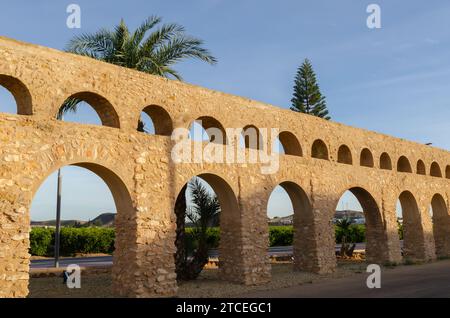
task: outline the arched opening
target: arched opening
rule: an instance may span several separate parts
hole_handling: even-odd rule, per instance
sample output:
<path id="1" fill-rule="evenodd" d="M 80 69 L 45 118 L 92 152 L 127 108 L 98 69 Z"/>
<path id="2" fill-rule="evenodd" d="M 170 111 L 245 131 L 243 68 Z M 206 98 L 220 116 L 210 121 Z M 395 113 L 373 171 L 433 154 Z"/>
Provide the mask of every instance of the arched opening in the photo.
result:
<path id="1" fill-rule="evenodd" d="M 373 157 L 371 152 L 368 148 L 364 148 L 361 152 L 360 159 L 360 165 L 366 167 L 374 167 L 374 162 Z"/>
<path id="2" fill-rule="evenodd" d="M 27 87 L 19 80 L 13 77 L 1 74 L 0 75 L 0 112 L 4 112 L 9 113 L 23 115 L 32 115 L 32 98 L 30 93 Z"/>
<path id="3" fill-rule="evenodd" d="M 89 92 L 82 92 L 71 95 L 61 106 L 57 115 L 57 119 L 69 122 L 74 122 L 84 124 L 102 125 L 107 127 L 120 128 L 120 123 L 118 115 L 111 103 L 103 97 L 95 93 Z"/>
<path id="4" fill-rule="evenodd" d="M 242 133 L 242 146 L 245 148 L 259 150 L 263 149 L 263 139 L 258 128 L 256 126 L 252 125 L 248 125 L 243 128 Z"/>
<path id="5" fill-rule="evenodd" d="M 97 261 L 105 268 L 105 274 L 101 274 L 99 286 L 89 286 L 83 287 L 88 289 L 97 288 L 101 292 L 111 294 L 111 277 L 108 269 L 112 268 L 112 285 L 115 293 L 123 289 L 124 280 L 131 278 L 123 274 L 133 265 L 129 258 L 130 242 L 130 235 L 134 234 L 132 220 L 135 211 L 129 191 L 120 177 L 106 167 L 94 163 L 82 162 L 60 167 L 62 173 L 61 214 L 60 257 L 68 256 L 70 259 L 59 258 L 61 270 L 71 264 L 77 264 L 81 266 L 87 261 L 86 256 L 93 255 L 98 257 Z M 54 257 L 56 206 L 57 172 L 52 172 L 40 185 L 34 196 L 31 207 L 31 218 L 30 251 L 32 255 Z M 59 280 L 46 280 L 42 283 L 42 278 L 30 278 L 30 292 L 32 297 L 60 297 L 67 294 L 68 290 L 66 285 Z M 31 262 L 30 268 L 54 267 L 53 259 Z M 73 289 L 73 296 L 77 295 L 77 291 Z M 54 285 L 48 286 L 49 282 Z"/>
<path id="6" fill-rule="evenodd" d="M 279 134 L 278 138 L 283 148 L 286 155 L 301 156 L 302 156 L 302 149 L 300 144 L 296 136 L 292 133 L 288 131 L 284 131 Z"/>
<path id="7" fill-rule="evenodd" d="M 338 150 L 338 162 L 340 163 L 352 165 L 353 164 L 351 151 L 350 151 L 349 147 L 345 145 L 341 145 Z"/>
<path id="8" fill-rule="evenodd" d="M 346 191 L 339 200 L 334 218 L 334 222 L 336 225 L 337 243 L 341 244 L 348 243 L 351 250 L 354 243 L 356 250 L 363 248 L 365 243 L 365 256 L 367 262 L 378 263 L 382 263 L 388 260 L 387 237 L 384 228 L 384 224 L 380 210 L 376 201 L 370 193 L 361 187 L 353 187 Z M 340 254 L 347 252 L 341 247 Z M 348 257 L 352 255 L 340 255 Z"/>
<path id="9" fill-rule="evenodd" d="M 295 183 L 290 181 L 285 181 L 276 186 L 270 195 L 267 207 L 267 215 L 269 219 L 270 249 L 276 249 L 282 246 L 293 245 L 294 267 L 297 270 L 304 270 L 309 271 L 314 270 L 311 257 L 314 252 L 313 246 L 309 243 L 309 239 L 312 235 L 313 231 L 313 213 L 309 198 L 303 189 Z M 288 232 L 293 231 L 292 241 L 285 239 L 287 238 L 276 234 L 276 232 Z"/>
<path id="10" fill-rule="evenodd" d="M 416 168 L 417 174 L 422 175 L 426 175 L 426 168 L 424 162 L 422 160 L 418 160 L 417 165 L 417 170 Z"/>
<path id="11" fill-rule="evenodd" d="M 433 224 L 433 234 L 435 242 L 436 255 L 440 258 L 449 257 L 450 255 L 450 228 L 449 213 L 447 205 L 443 197 L 439 194 L 435 194 L 432 199 L 430 208 L 430 212 L 432 216 Z"/>
<path id="12" fill-rule="evenodd" d="M 403 237 L 399 238 L 403 240 L 403 255 L 406 260 L 425 260 L 425 253 L 424 236 L 420 212 L 416 200 L 411 192 L 405 191 L 400 194 L 397 204 L 397 215 L 399 222 L 400 232 Z"/>
<path id="13" fill-rule="evenodd" d="M 298 156 L 302 156 L 302 149 L 300 144 L 298 140 L 294 134 L 290 132 L 286 131 L 284 131 L 279 134 L 277 139 L 275 143 L 278 145 L 279 151 L 277 152 L 287 155 Z"/>
<path id="14" fill-rule="evenodd" d="M 412 173 L 412 169 L 409 161 L 405 156 L 401 156 L 398 160 L 397 165 L 397 171 L 399 172 Z"/>
<path id="15" fill-rule="evenodd" d="M 137 128 L 138 131 L 156 135 L 170 136 L 172 133 L 173 127 L 171 118 L 167 111 L 163 108 L 159 106 L 155 105 L 151 105 L 144 108 L 141 115 Z"/>
<path id="16" fill-rule="evenodd" d="M 446 178 L 449 179 L 450 179 L 450 165 L 447 165 L 446 168 Z"/>
<path id="17" fill-rule="evenodd" d="M 322 140 L 318 139 L 316 140 L 315 140 L 312 146 L 312 150 L 311 153 L 312 158 L 320 159 L 325 160 L 329 160 L 328 149 L 326 145 Z"/>
<path id="18" fill-rule="evenodd" d="M 430 176 L 437 177 L 441 178 L 442 177 L 442 173 L 439 164 L 437 162 L 433 162 L 431 165 L 430 170 Z"/>
<path id="19" fill-rule="evenodd" d="M 177 221 L 177 235 L 175 243 L 177 250 L 175 257 L 176 270 L 178 281 L 195 279 L 204 269 L 205 262 L 213 262 L 219 267 L 219 272 L 213 272 L 212 275 L 219 275 L 223 279 L 237 282 L 240 278 L 237 274 L 238 267 L 242 265 L 241 252 L 241 235 L 240 231 L 241 223 L 239 208 L 235 194 L 229 184 L 223 179 L 217 175 L 206 173 L 194 177 L 183 186 L 177 197 L 174 209 Z M 197 237 L 192 238 L 192 233 L 196 233 Z M 215 270 L 217 266 L 215 266 L 210 270 Z"/>
<path id="20" fill-rule="evenodd" d="M 390 156 L 385 152 L 380 156 L 380 169 L 387 170 L 392 170 L 392 164 Z"/>
<path id="21" fill-rule="evenodd" d="M 197 141 L 206 141 L 219 144 L 227 144 L 227 138 L 225 129 L 221 123 L 212 117 L 206 116 L 202 116 L 195 120 L 192 124 L 190 128 L 189 136 L 192 140 Z"/>

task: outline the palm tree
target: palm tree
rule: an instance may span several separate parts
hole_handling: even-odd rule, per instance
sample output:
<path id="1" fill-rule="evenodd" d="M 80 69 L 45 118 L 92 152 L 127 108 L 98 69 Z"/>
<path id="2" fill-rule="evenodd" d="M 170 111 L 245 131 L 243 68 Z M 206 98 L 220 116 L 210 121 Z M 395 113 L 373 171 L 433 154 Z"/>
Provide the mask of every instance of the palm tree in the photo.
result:
<path id="1" fill-rule="evenodd" d="M 208 50 L 203 47 L 203 40 L 187 35 L 183 26 L 174 23 L 164 24 L 149 34 L 146 34 L 162 22 L 162 18 L 155 16 L 151 16 L 144 21 L 135 31 L 131 33 L 123 19 L 112 31 L 104 28 L 95 33 L 76 36 L 68 43 L 65 51 L 89 57 L 109 63 L 168 78 L 182 79 L 181 75 L 172 67 L 177 63 L 190 58 L 197 59 L 212 64 L 218 63 L 216 58 L 212 56 Z M 80 100 L 69 99 L 61 106 L 60 114 L 76 110 Z M 141 121 L 138 125 L 138 131 L 145 131 L 145 126 Z"/>
<path id="2" fill-rule="evenodd" d="M 192 206 L 187 207 L 184 205 L 185 211 L 185 215 L 194 225 L 194 237 L 196 247 L 191 258 L 187 255 L 184 237 L 176 237 L 180 241 L 177 247 L 185 245 L 176 257 L 176 266 L 177 278 L 180 280 L 189 280 L 197 278 L 208 261 L 209 258 L 208 253 L 209 248 L 207 235 L 209 227 L 217 226 L 221 209 L 217 196 L 208 192 L 208 191 L 202 183 L 199 178 L 195 177 L 188 185 L 192 196 Z M 185 196 L 179 199 L 185 201 Z M 182 227 L 184 233 L 184 223 Z"/>
<path id="3" fill-rule="evenodd" d="M 347 257 L 352 257 L 354 249 L 356 245 L 352 242 L 351 241 L 351 225 L 353 224 L 353 220 L 352 220 L 348 218 L 339 219 L 336 223 L 337 228 L 341 231 L 341 247 L 340 256 L 342 257 L 349 256 Z M 353 243 L 352 245 L 350 244 Z"/>

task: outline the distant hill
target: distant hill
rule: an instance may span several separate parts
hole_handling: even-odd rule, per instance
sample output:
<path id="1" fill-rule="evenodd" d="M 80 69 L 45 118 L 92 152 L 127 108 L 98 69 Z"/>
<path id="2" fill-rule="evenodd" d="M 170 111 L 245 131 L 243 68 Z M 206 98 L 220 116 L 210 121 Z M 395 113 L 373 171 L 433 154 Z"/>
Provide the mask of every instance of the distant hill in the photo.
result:
<path id="1" fill-rule="evenodd" d="M 114 227 L 114 225 L 116 213 L 104 213 L 102 214 L 101 214 L 92 220 L 88 222 L 87 221 L 87 226 L 91 226 L 108 227 Z"/>
<path id="2" fill-rule="evenodd" d="M 95 218 L 89 221 L 73 220 L 61 220 L 61 226 L 66 227 L 88 227 L 92 226 L 103 227 L 114 227 L 115 217 L 116 213 L 104 213 L 99 215 Z M 31 227 L 55 227 L 56 223 L 56 220 L 49 220 L 47 221 L 31 221 Z"/>

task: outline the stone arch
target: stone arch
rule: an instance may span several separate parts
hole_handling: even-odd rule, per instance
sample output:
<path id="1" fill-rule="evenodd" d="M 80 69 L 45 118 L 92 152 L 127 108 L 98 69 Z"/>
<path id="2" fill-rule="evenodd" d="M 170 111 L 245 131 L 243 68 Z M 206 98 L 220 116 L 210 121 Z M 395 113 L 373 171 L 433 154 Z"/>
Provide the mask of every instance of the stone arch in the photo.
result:
<path id="1" fill-rule="evenodd" d="M 403 254 L 405 259 L 418 260 L 424 260 L 426 257 L 424 232 L 423 230 L 421 214 L 416 200 L 413 194 L 408 191 L 403 191 L 399 197 L 400 204 L 402 209 L 403 223 Z"/>
<path id="2" fill-rule="evenodd" d="M 373 156 L 371 152 L 368 148 L 364 148 L 361 152 L 360 157 L 360 165 L 366 167 L 374 167 L 374 163 Z"/>
<path id="3" fill-rule="evenodd" d="M 96 93 L 85 91 L 87 92 L 82 92 L 76 93 L 72 95 L 66 99 L 65 103 L 71 100 L 81 102 L 83 101 L 87 103 L 92 107 L 99 117 L 103 126 L 111 127 L 116 128 L 120 128 L 120 122 L 119 117 L 116 111 L 111 103 L 105 98 Z"/>
<path id="4" fill-rule="evenodd" d="M 432 198 L 431 202 L 431 206 L 433 213 L 432 220 L 433 218 L 433 234 L 435 241 L 436 256 L 441 258 L 450 256 L 450 218 L 449 214 L 448 207 L 443 196 L 439 194 L 435 194 Z"/>
<path id="5" fill-rule="evenodd" d="M 338 162 L 340 163 L 352 165 L 353 164 L 351 151 L 350 151 L 349 147 L 345 145 L 341 145 L 338 150 Z"/>
<path id="6" fill-rule="evenodd" d="M 398 159 L 397 164 L 397 171 L 399 172 L 412 173 L 412 170 L 411 165 L 409 161 L 406 156 L 402 156 Z"/>
<path id="7" fill-rule="evenodd" d="M 256 126 L 252 125 L 248 125 L 244 127 L 242 131 L 242 135 L 244 139 L 244 147 L 246 148 L 259 150 L 263 149 L 263 138 L 259 130 Z"/>
<path id="8" fill-rule="evenodd" d="M 52 173 L 61 168 L 65 166 L 75 166 L 79 167 L 84 168 L 99 176 L 105 183 L 111 191 L 118 211 L 129 211 L 132 206 L 132 202 L 130 192 L 126 184 L 122 181 L 121 177 L 112 170 L 104 165 L 96 162 L 90 161 L 83 161 L 75 160 L 77 161 L 57 165 L 52 167 L 40 181 L 35 186 L 33 192 L 35 193 L 40 186 Z"/>
<path id="9" fill-rule="evenodd" d="M 325 143 L 325 142 L 320 139 L 318 139 L 313 142 L 312 147 L 311 154 L 312 158 L 320 159 L 325 160 L 329 160 L 328 149 Z"/>
<path id="10" fill-rule="evenodd" d="M 198 177 L 208 183 L 216 195 L 220 204 L 220 231 L 219 256 L 219 265 L 221 278 L 229 281 L 240 282 L 244 281 L 240 267 L 243 261 L 241 255 L 242 238 L 241 231 L 241 219 L 239 205 L 235 194 L 230 184 L 222 177 L 216 174 L 208 172 L 206 173 L 201 173 L 189 179 L 187 182 L 194 177 Z M 182 196 L 186 183 L 178 193 L 175 204 L 174 209 L 178 206 L 183 207 L 183 201 L 187 199 Z M 177 224 L 179 224 L 181 220 L 177 220 Z"/>
<path id="11" fill-rule="evenodd" d="M 433 161 L 430 167 L 430 176 L 442 178 L 442 174 L 441 169 L 438 163 Z"/>
<path id="12" fill-rule="evenodd" d="M 288 155 L 298 156 L 302 156 L 302 148 L 296 136 L 292 133 L 288 131 L 282 131 L 278 136 L 280 142 L 284 149 L 285 154 Z"/>
<path id="13" fill-rule="evenodd" d="M 392 162 L 390 157 L 388 153 L 385 152 L 381 154 L 380 159 L 380 169 L 387 170 L 392 170 Z"/>
<path id="14" fill-rule="evenodd" d="M 377 202 L 370 192 L 359 186 L 354 186 L 343 192 L 339 199 L 343 196 L 346 191 L 350 191 L 355 196 L 362 208 L 364 215 L 366 227 L 366 258 L 368 262 L 376 263 L 380 264 L 389 261 L 388 248 L 388 240 L 383 217 Z"/>
<path id="15" fill-rule="evenodd" d="M 105 165 L 97 162 L 76 160 L 78 161 L 61 163 L 46 171 L 44 176 L 33 186 L 33 197 L 38 189 L 47 178 L 55 171 L 65 166 L 77 166 L 88 170 L 100 177 L 108 187 L 112 195 L 117 210 L 117 214 L 115 220 L 115 248 L 113 256 L 112 281 L 113 281 L 112 287 L 114 292 L 118 295 L 125 296 L 134 293 L 132 280 L 134 279 L 134 272 L 133 268 L 137 265 L 132 260 L 135 246 L 131 246 L 132 242 L 136 240 L 137 234 L 136 224 L 132 221 L 136 211 L 130 190 L 119 175 Z"/>
<path id="16" fill-rule="evenodd" d="M 7 89 L 13 96 L 15 100 L 17 107 L 17 114 L 22 115 L 33 115 L 32 102 L 32 97 L 30 92 L 24 83 L 18 79 L 14 77 L 8 75 L 0 74 L 0 85 Z"/>
<path id="17" fill-rule="evenodd" d="M 194 121 L 197 123 L 208 133 L 209 141 L 215 143 L 220 144 L 224 144 L 224 145 L 228 143 L 225 129 L 221 123 L 216 119 L 214 117 L 208 116 L 202 116 L 198 118 Z M 219 137 L 218 134 L 222 134 Z"/>
<path id="18" fill-rule="evenodd" d="M 447 179 L 450 179 L 450 165 L 448 165 L 447 164 L 446 169 L 445 175 Z"/>
<path id="19" fill-rule="evenodd" d="M 299 270 L 303 270 L 315 272 L 319 271 L 316 264 L 314 264 L 310 256 L 316 254 L 316 243 L 311 241 L 310 238 L 313 237 L 314 225 L 314 219 L 312 207 L 308 196 L 301 186 L 294 182 L 290 181 L 283 181 L 277 185 L 284 189 L 288 195 L 291 201 L 293 209 L 293 222 L 294 232 L 293 245 L 294 265 L 294 269 Z"/>
<path id="20" fill-rule="evenodd" d="M 420 159 L 417 161 L 417 165 L 416 170 L 417 174 L 422 175 L 426 175 L 426 170 L 425 163 L 421 160 Z"/>
<path id="21" fill-rule="evenodd" d="M 169 114 L 163 107 L 156 105 L 150 105 L 145 107 L 142 111 L 149 116 L 153 123 L 155 134 L 156 135 L 170 136 L 172 134 L 173 126 L 173 122 Z"/>

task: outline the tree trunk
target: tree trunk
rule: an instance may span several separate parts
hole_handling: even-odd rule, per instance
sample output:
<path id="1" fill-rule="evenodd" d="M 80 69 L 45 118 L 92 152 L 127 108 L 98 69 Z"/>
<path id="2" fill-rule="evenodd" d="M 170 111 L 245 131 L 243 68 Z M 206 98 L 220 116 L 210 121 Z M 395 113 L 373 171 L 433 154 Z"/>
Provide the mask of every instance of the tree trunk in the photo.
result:
<path id="1" fill-rule="evenodd" d="M 176 236 L 175 245 L 176 249 L 175 258 L 176 273 L 178 279 L 182 279 L 183 273 L 185 267 L 186 257 L 185 232 L 185 227 L 186 207 L 187 209 L 186 200 L 186 195 L 187 185 L 185 185 L 178 196 L 175 204 L 176 226 L 177 224 L 176 232 Z"/>
<path id="2" fill-rule="evenodd" d="M 346 237 L 347 236 L 343 235 L 341 240 L 341 244 L 340 255 L 343 259 L 344 258 L 346 254 L 347 243 L 346 242 Z"/>
<path id="3" fill-rule="evenodd" d="M 356 246 L 356 245 L 354 242 L 351 246 L 351 247 L 348 248 L 346 253 L 349 258 L 352 258 L 353 256 L 354 250 Z"/>
<path id="4" fill-rule="evenodd" d="M 198 248 L 194 253 L 192 258 L 186 262 L 184 269 L 180 278 L 182 280 L 192 280 L 197 278 L 200 274 L 204 267 L 208 262 L 209 259 L 208 254 L 208 246 L 206 242 L 202 240 L 199 244 Z"/>

